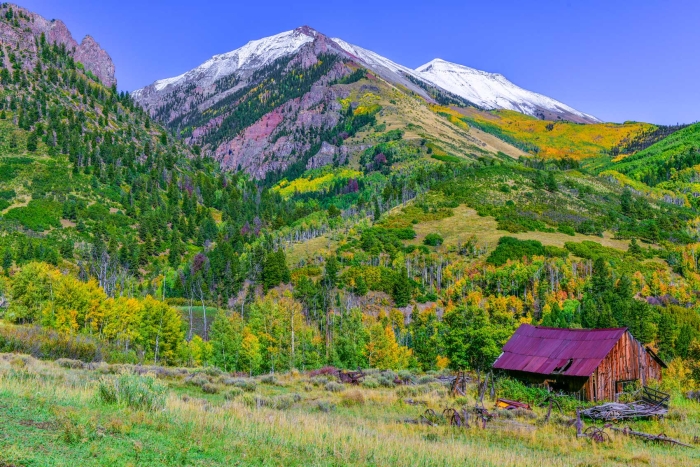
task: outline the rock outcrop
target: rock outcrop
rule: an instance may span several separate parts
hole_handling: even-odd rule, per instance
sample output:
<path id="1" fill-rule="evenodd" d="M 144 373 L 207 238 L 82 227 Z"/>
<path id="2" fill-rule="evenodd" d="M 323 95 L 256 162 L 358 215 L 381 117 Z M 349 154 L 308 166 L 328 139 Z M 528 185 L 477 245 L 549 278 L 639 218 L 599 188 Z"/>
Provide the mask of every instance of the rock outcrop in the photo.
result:
<path id="1" fill-rule="evenodd" d="M 61 20 L 48 20 L 39 15 L 19 6 L 11 4 L 3 4 L 0 13 L 2 17 L 0 24 L 0 42 L 5 45 L 26 50 L 36 50 L 36 42 L 44 35 L 45 40 L 49 43 L 63 44 L 76 61 L 82 63 L 85 69 L 91 73 L 107 86 L 116 85 L 115 67 L 110 57 L 90 35 L 86 36 L 79 45 L 74 39 L 67 27 Z M 26 54 L 18 58 L 26 68 L 34 68 L 37 58 L 35 54 Z"/>

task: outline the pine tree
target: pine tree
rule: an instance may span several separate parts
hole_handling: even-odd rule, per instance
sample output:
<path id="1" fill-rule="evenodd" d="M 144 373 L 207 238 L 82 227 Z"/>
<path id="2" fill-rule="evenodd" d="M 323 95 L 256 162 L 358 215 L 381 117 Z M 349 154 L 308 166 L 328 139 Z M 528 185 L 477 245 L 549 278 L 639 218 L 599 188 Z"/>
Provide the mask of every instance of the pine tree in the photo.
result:
<path id="1" fill-rule="evenodd" d="M 412 290 L 412 284 L 405 267 L 402 267 L 395 280 L 393 291 L 393 297 L 397 307 L 402 307 L 407 306 L 411 298 Z"/>
<path id="2" fill-rule="evenodd" d="M 335 256 L 331 255 L 326 261 L 325 268 L 324 281 L 329 289 L 334 287 L 337 283 L 337 275 L 339 271 L 339 264 Z"/>
<path id="3" fill-rule="evenodd" d="M 37 132 L 30 132 L 27 138 L 27 142 L 26 144 L 27 150 L 31 152 L 35 152 L 37 149 L 38 141 L 38 137 L 36 133 Z"/>
<path id="4" fill-rule="evenodd" d="M 364 276 L 359 275 L 355 281 L 355 291 L 357 295 L 362 296 L 366 295 L 368 291 L 368 289 L 365 281 L 363 277 Z"/>
<path id="5" fill-rule="evenodd" d="M 546 187 L 547 191 L 554 192 L 558 190 L 558 187 L 555 176 L 553 171 L 549 171 L 547 177 L 546 183 Z"/>

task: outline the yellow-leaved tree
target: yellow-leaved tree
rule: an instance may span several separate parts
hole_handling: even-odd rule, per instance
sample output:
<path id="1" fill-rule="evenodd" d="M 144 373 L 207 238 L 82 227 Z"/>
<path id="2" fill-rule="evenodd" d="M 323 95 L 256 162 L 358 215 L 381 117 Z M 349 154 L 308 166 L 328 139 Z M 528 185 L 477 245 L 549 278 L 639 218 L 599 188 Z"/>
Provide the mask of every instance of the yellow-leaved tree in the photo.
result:
<path id="1" fill-rule="evenodd" d="M 179 347 L 184 341 L 184 332 L 182 319 L 176 310 L 164 303 L 158 301 L 149 295 L 142 302 L 141 320 L 139 334 L 139 344 L 143 347 L 147 359 L 151 359 L 156 363 L 163 362 L 167 364 L 176 363 Z"/>
<path id="2" fill-rule="evenodd" d="M 140 332 L 140 328 L 142 313 L 142 307 L 140 301 L 134 298 L 120 297 L 115 299 L 111 298 L 107 299 L 104 306 L 105 313 L 104 318 L 104 325 L 102 331 L 103 335 L 110 341 L 118 344 L 128 351 L 134 343 L 139 341 L 141 336 Z"/>
<path id="3" fill-rule="evenodd" d="M 262 361 L 262 356 L 259 341 L 255 334 L 253 334 L 249 327 L 246 326 L 243 330 L 243 338 L 241 343 L 240 362 L 240 368 L 250 374 L 251 376 L 256 373 Z"/>
<path id="4" fill-rule="evenodd" d="M 370 336 L 367 348 L 370 367 L 381 369 L 392 369 L 394 370 L 407 368 L 410 364 L 411 350 L 397 343 L 394 332 L 391 326 L 384 326 L 379 322 L 371 326 L 369 334 Z"/>

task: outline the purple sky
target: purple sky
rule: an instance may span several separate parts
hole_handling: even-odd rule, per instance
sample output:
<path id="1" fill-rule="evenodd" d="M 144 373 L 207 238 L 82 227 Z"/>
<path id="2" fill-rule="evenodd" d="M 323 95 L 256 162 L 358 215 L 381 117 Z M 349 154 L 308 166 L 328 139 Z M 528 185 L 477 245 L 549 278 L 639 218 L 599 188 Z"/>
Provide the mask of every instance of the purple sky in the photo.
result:
<path id="1" fill-rule="evenodd" d="M 158 79 L 179 75 L 217 54 L 236 49 L 247 42 L 307 24 L 332 37 L 339 37 L 413 68 L 437 57 L 486 71 L 502 73 L 515 84 L 549 96 L 607 121 L 635 120 L 666 124 L 700 121 L 700 62 L 697 50 L 700 43 L 700 2 L 673 0 L 564 0 L 417 1 L 371 0 L 335 1 L 269 0 L 265 1 L 163 0 L 25 0 L 19 4 L 50 19 L 63 19 L 78 41 L 89 32 L 115 60 L 119 89 L 134 90 Z"/>

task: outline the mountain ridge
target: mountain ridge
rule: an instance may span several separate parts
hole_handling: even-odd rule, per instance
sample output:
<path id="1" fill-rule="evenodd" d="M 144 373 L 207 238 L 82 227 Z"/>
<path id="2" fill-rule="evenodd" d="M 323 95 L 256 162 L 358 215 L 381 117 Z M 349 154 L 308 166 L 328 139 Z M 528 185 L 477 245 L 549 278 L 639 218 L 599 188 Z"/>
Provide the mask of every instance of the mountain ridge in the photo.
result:
<path id="1" fill-rule="evenodd" d="M 591 115 L 577 110 L 551 97 L 521 88 L 506 79 L 503 75 L 479 70 L 440 59 L 435 59 L 413 70 L 367 49 L 347 42 L 337 37 L 328 39 L 334 45 L 375 72 L 396 81 L 425 98 L 430 99 L 426 92 L 411 82 L 411 78 L 458 96 L 479 107 L 487 109 L 507 109 L 550 120 L 569 120 L 579 123 L 599 123 L 599 119 Z M 237 72 L 260 68 L 281 57 L 295 53 L 302 47 L 323 34 L 307 25 L 260 39 L 250 41 L 241 47 L 225 53 L 215 55 L 200 65 L 178 76 L 160 79 L 149 85 L 136 90 L 132 93 L 136 99 L 148 104 L 148 94 L 154 92 L 165 92 L 170 85 L 176 85 L 184 80 L 200 78 L 197 85 L 210 86 L 215 78 L 228 76 Z M 444 73 L 454 73 L 457 70 L 467 70 L 469 74 L 487 78 L 489 82 L 475 82 L 476 87 L 488 89 L 484 96 L 477 92 L 463 92 L 464 80 L 469 85 L 468 79 L 461 77 L 461 83 L 450 83 Z M 437 74 L 429 72 L 437 65 L 449 65 L 449 69 Z M 206 74 L 212 67 L 215 71 L 214 78 Z M 237 63 L 230 62 L 237 59 Z"/>

